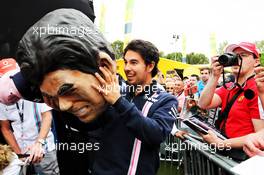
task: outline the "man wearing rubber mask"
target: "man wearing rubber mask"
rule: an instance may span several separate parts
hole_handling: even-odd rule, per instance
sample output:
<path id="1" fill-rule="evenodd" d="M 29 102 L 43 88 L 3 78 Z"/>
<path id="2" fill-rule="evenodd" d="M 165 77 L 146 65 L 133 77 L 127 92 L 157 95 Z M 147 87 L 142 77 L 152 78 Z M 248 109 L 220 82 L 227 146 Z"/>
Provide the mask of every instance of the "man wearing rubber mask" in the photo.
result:
<path id="1" fill-rule="evenodd" d="M 34 86 L 33 89 L 39 88 L 44 99 L 45 103 L 58 110 L 70 113 L 79 119 L 83 124 L 80 123 L 73 127 L 82 132 L 89 130 L 103 129 L 98 139 L 100 148 L 96 154 L 91 172 L 95 174 L 126 174 L 131 170 L 135 174 L 135 169 L 130 169 L 129 167 L 133 146 L 133 142 L 136 138 L 141 140 L 145 152 L 140 152 L 141 159 L 138 160 L 138 174 L 155 174 L 159 164 L 149 165 L 149 161 L 159 162 L 157 151 L 161 142 L 164 141 L 170 132 L 174 121 L 173 114 L 169 113 L 173 103 L 177 105 L 176 99 L 172 96 L 167 96 L 159 103 L 153 106 L 151 117 L 144 117 L 141 111 L 135 105 L 120 95 L 116 74 L 114 58 L 108 43 L 88 18 L 78 11 L 71 9 L 61 9 L 49 13 L 27 31 L 19 45 L 17 55 L 17 60 L 20 66 L 22 74 Z M 54 29 L 53 27 L 63 28 L 64 32 Z M 155 111 L 154 106 L 163 108 Z M 154 97 L 148 99 L 152 101 Z M 150 74 L 151 70 L 146 71 Z M 136 162 L 132 165 L 136 166 Z"/>

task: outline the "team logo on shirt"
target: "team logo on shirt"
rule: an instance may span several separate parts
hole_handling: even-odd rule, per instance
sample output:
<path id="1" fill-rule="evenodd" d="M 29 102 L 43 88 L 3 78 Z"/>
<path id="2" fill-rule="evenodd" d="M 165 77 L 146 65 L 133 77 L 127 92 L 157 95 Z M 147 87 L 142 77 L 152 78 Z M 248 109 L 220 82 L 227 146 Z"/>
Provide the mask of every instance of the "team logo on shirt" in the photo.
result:
<path id="1" fill-rule="evenodd" d="M 171 111 L 170 109 L 169 113 L 172 117 L 176 119 L 178 117 L 177 113 L 178 115 L 178 111 L 176 105 L 174 105 L 171 107 Z"/>
<path id="2" fill-rule="evenodd" d="M 243 94 L 242 97 L 241 95 L 238 99 L 238 102 L 242 102 L 245 97 Z"/>

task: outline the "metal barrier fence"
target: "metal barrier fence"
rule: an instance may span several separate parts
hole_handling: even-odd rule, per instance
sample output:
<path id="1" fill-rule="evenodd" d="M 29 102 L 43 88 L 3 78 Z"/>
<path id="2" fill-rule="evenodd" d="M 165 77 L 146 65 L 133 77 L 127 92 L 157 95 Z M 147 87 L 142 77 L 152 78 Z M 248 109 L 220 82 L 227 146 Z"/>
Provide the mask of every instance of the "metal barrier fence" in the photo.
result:
<path id="1" fill-rule="evenodd" d="M 227 157 L 217 154 L 214 149 L 212 149 L 208 148 L 208 145 L 201 142 L 189 136 L 186 136 L 186 140 L 182 143 L 189 147 L 187 147 L 188 149 L 183 150 L 183 154 L 184 172 L 185 175 L 231 175 L 236 174 L 230 170 L 233 167 L 238 164 L 238 163 L 234 161 Z"/>
<path id="2" fill-rule="evenodd" d="M 174 136 L 170 136 L 161 146 L 160 159 L 162 161 L 166 161 L 167 163 L 171 163 L 174 167 L 176 172 L 183 164 L 184 175 L 231 175 L 235 174 L 230 169 L 238 164 L 238 163 L 224 156 L 217 154 L 214 150 L 210 149 L 208 145 L 190 136 L 186 136 L 186 140 L 182 141 Z"/>

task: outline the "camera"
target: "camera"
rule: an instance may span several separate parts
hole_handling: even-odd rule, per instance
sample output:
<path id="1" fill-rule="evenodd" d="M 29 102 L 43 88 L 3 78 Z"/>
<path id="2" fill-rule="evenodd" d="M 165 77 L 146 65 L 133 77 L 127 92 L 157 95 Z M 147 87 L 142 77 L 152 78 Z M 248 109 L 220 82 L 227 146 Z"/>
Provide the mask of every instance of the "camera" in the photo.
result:
<path id="1" fill-rule="evenodd" d="M 239 55 L 238 55 L 234 53 L 225 53 L 221 55 L 220 55 L 218 59 L 218 62 L 225 67 L 238 65 L 238 63 Z"/>

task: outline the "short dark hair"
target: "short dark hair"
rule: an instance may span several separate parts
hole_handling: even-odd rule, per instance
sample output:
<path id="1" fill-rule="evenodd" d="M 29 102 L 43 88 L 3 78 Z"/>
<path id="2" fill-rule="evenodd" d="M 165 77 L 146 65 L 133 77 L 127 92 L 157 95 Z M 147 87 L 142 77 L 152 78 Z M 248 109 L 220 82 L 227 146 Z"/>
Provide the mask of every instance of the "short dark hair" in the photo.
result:
<path id="1" fill-rule="evenodd" d="M 95 27 L 90 19 L 80 11 L 72 9 L 59 9 L 49 13 L 42 18 L 28 30 L 19 43 L 17 54 L 17 62 L 19 63 L 23 76 L 26 77 L 29 82 L 37 86 L 41 85 L 44 77 L 47 73 L 62 69 L 78 70 L 83 72 L 92 74 L 98 71 L 99 63 L 99 58 L 98 54 L 100 50 L 106 52 L 114 60 L 114 56 L 109 45 L 102 35 Z M 41 32 L 46 28 L 46 32 L 41 36 Z M 60 30 L 62 27 L 64 31 L 59 33 L 56 30 Z M 55 30 L 50 28 L 56 26 Z"/>
<path id="2" fill-rule="evenodd" d="M 195 74 L 192 74 L 191 77 L 196 77 L 197 81 L 199 81 L 199 76 Z"/>
<path id="3" fill-rule="evenodd" d="M 200 67 L 200 72 L 205 71 L 203 70 L 208 70 L 209 74 L 211 71 L 212 70 L 208 67 L 202 67 L 201 69 Z"/>
<path id="4" fill-rule="evenodd" d="M 125 56 L 126 52 L 129 50 L 131 50 L 135 52 L 139 53 L 144 60 L 145 64 L 148 65 L 152 63 L 154 60 L 155 65 L 151 73 L 152 77 L 155 77 L 158 72 L 158 68 L 157 67 L 159 60 L 159 52 L 155 45 L 148 41 L 138 39 L 130 41 L 124 50 L 124 52 L 123 56 Z"/>

